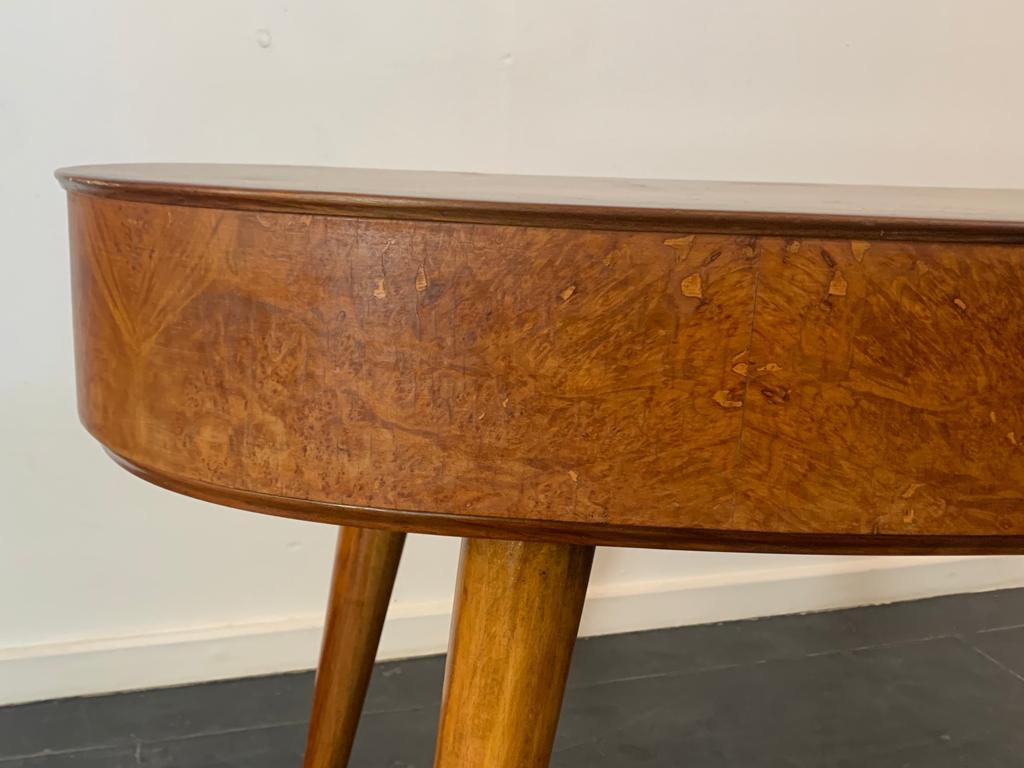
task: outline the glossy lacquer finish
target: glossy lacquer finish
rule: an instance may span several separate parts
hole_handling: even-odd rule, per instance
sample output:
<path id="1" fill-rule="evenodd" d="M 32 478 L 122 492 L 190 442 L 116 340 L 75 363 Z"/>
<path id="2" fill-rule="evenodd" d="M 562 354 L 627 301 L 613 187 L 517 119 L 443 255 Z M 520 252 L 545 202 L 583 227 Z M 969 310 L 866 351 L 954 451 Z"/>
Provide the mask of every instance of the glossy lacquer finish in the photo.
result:
<path id="1" fill-rule="evenodd" d="M 1024 339 L 1024 246 L 978 242 L 998 220 L 1000 240 L 1021 237 L 1021 193 L 879 190 L 882 212 L 865 208 L 870 190 L 620 182 L 625 206 L 615 206 L 616 183 L 555 180 L 545 205 L 543 180 L 413 174 L 407 182 L 417 195 L 432 183 L 449 196 L 466 187 L 477 196 L 454 204 L 422 196 L 415 217 L 450 216 L 444 221 L 411 220 L 402 175 L 323 170 L 302 193 L 303 172 L 225 170 L 220 182 L 206 166 L 194 186 L 178 178 L 144 184 L 145 168 L 111 173 L 104 179 L 69 170 L 81 415 L 87 427 L 132 470 L 175 489 L 238 506 L 332 522 L 452 534 L 664 547 L 804 552 L 1004 552 L 1024 549 L 1024 369 L 1017 362 Z M 653 211 L 678 230 L 623 231 Z M 839 233 L 854 228 L 867 240 L 793 234 L 830 223 Z M 772 234 L 742 235 L 746 203 L 767 209 L 754 229 Z M 695 206 L 703 194 L 724 210 L 666 209 L 674 194 Z M 919 238 L 942 229 L 943 242 L 889 239 L 896 223 Z M 786 209 L 785 203 L 815 201 L 812 215 Z M 508 223 L 469 223 L 483 211 Z M 693 232 L 711 222 L 720 221 L 725 233 Z M 566 226 L 538 225 L 563 211 Z M 356 190 L 328 192 L 332 179 Z M 357 202 L 364 218 L 344 216 Z"/>

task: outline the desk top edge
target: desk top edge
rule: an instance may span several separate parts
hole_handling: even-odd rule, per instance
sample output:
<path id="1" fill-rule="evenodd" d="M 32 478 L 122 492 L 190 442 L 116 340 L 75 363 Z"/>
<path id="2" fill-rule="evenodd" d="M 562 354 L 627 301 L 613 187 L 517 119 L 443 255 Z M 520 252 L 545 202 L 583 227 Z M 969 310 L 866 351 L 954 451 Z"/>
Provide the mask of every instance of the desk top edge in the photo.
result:
<path id="1" fill-rule="evenodd" d="M 336 216 L 575 228 L 699 232 L 734 234 L 1024 243 L 1024 189 L 970 189 L 910 187 L 509 175 L 478 173 L 261 165 L 167 164 L 124 164 L 67 167 L 55 173 L 67 191 L 125 200 L 162 204 Z"/>

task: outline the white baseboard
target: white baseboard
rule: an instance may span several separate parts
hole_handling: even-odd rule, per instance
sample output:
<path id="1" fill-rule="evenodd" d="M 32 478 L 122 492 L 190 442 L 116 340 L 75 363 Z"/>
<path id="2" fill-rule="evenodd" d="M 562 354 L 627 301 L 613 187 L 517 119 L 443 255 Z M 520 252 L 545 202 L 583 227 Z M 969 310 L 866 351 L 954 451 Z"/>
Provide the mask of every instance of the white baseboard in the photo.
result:
<path id="1" fill-rule="evenodd" d="M 1024 586 L 1024 557 L 864 558 L 810 563 L 794 558 L 794 565 L 757 571 L 735 571 L 700 576 L 599 586 L 589 592 L 580 633 L 587 636 L 901 601 L 936 595 Z M 4 648 L 0 648 L 0 705 L 309 669 L 315 665 L 323 617 L 310 615 L 239 624 L 192 628 L 166 632 Z M 395 603 L 390 607 L 378 658 L 403 658 L 441 652 L 446 648 L 450 616 L 448 600 L 421 603 Z"/>

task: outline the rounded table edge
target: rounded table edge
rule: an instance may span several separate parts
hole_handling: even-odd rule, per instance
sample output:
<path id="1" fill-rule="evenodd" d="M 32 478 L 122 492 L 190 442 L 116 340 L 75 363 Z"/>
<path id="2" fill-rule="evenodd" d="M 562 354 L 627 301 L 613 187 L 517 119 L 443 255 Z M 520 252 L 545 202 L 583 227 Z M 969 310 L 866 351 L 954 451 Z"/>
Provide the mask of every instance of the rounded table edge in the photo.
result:
<path id="1" fill-rule="evenodd" d="M 973 555 L 1024 554 L 1024 536 L 979 536 L 812 533 L 788 533 L 653 526 L 614 525 L 521 518 L 504 518 L 378 508 L 297 498 L 239 489 L 175 475 L 138 463 L 104 446 L 105 450 L 118 465 L 139 478 L 176 493 L 225 506 L 275 516 L 328 524 L 397 530 L 410 533 L 528 541 L 557 542 L 599 546 L 752 553 L 865 555 Z"/>

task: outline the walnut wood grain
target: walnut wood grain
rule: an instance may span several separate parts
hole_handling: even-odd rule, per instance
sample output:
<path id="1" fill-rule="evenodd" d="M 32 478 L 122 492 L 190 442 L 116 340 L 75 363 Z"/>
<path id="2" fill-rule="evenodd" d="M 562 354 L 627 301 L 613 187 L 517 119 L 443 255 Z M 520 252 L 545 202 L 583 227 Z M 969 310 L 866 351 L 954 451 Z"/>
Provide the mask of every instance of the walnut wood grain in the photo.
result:
<path id="1" fill-rule="evenodd" d="M 311 167 L 198 164 L 130 164 L 63 168 L 56 174 L 67 190 L 124 200 L 162 204 L 353 217 L 570 228 L 733 234 L 937 241 L 1024 242 L 1024 190 L 923 188 L 594 178 Z"/>
<path id="2" fill-rule="evenodd" d="M 246 491 L 171 476 L 139 465 L 108 451 L 113 460 L 129 472 L 163 488 L 225 506 L 301 520 L 421 533 L 479 538 L 507 539 L 512 536 L 525 541 L 574 543 L 593 545 L 693 550 L 801 554 L 832 553 L 836 554 L 949 555 L 1024 554 L 1024 536 L 972 535 L 964 536 L 807 533 L 803 534 L 676 528 L 664 526 L 627 526 L 608 523 L 597 526 L 586 523 L 438 514 L 362 507 L 336 503 L 318 502 Z"/>
<path id="3" fill-rule="evenodd" d="M 477 537 L 464 541 L 435 765 L 532 768 L 547 766 L 595 544 L 751 551 L 896 554 L 1024 552 L 1024 368 L 1024 192 L 927 190 L 531 178 L 255 167 L 129 166 L 62 171 L 69 202 L 79 411 L 84 424 L 124 468 L 166 488 L 231 506 L 304 519 L 361 526 L 342 529 L 306 756 L 306 768 L 342 768 L 347 763 L 406 530 Z"/>
<path id="4" fill-rule="evenodd" d="M 308 737 L 304 764 L 305 768 L 345 768 L 348 764 L 405 538 L 405 533 L 344 527 L 339 531 L 337 552 Z"/>
<path id="5" fill-rule="evenodd" d="M 766 238 L 759 241 L 758 296 L 745 387 L 745 429 L 738 448 L 736 527 L 840 533 L 922 533 L 983 532 L 1020 535 L 1024 523 L 1022 431 L 1024 426 L 1024 369 L 1019 363 L 1024 344 L 1024 252 L 1020 248 L 827 241 Z"/>
<path id="6" fill-rule="evenodd" d="M 1016 359 L 1023 342 L 1024 249 L 1014 245 L 657 232 L 354 218 L 125 201 L 78 176 L 70 204 L 80 412 L 89 431 L 137 473 L 193 495 L 278 514 L 404 530 L 631 545 L 748 550 L 888 553 L 1024 551 L 1023 375 Z M 192 201 L 193 187 L 177 185 L 178 196 Z"/>
<path id="7" fill-rule="evenodd" d="M 592 547 L 560 544 L 467 540 L 463 544 L 445 679 L 444 694 L 434 768 L 459 768 L 482 765 L 491 768 L 544 768 L 548 765 L 560 711 L 564 687 L 581 614 L 594 551 Z"/>

